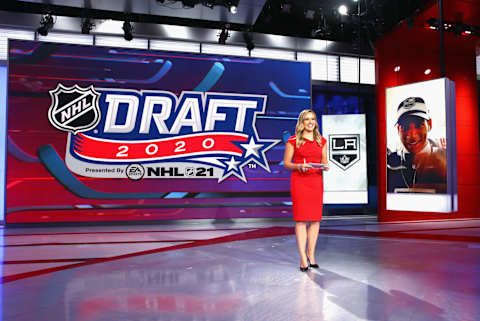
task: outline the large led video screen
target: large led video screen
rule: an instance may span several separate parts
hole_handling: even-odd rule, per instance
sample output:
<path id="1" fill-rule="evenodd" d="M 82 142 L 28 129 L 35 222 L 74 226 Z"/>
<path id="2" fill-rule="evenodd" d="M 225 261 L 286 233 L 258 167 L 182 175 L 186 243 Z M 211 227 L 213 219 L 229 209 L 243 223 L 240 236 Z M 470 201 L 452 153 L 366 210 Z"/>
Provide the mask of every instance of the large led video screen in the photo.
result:
<path id="1" fill-rule="evenodd" d="M 218 56 L 212 55 L 9 40 L 7 173 L 6 178 L 6 223 L 148 220 L 203 218 L 210 219 L 223 219 L 235 217 L 278 217 L 291 215 L 289 171 L 282 164 L 285 140 L 294 133 L 297 114 L 311 105 L 310 64 L 302 62 Z"/>
<path id="2" fill-rule="evenodd" d="M 388 88 L 386 92 L 387 158 L 387 210 L 396 210 L 426 212 L 453 212 L 457 210 L 456 155 L 455 116 L 455 84 L 446 78 L 432 80 Z"/>

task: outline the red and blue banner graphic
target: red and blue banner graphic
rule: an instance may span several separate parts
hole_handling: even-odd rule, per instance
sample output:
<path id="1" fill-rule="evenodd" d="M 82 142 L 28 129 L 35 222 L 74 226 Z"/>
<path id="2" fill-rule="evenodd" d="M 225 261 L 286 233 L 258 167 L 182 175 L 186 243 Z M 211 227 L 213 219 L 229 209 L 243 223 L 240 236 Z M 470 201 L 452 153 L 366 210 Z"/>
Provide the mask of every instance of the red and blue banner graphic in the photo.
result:
<path id="1" fill-rule="evenodd" d="M 282 160 L 285 140 L 293 133 L 298 112 L 310 106 L 310 67 L 308 63 L 181 53 L 71 45 L 11 40 L 9 44 L 9 93 L 6 223 L 102 221 L 248 217 L 273 217 L 291 214 L 289 192 L 289 171 L 283 168 Z"/>
<path id="2" fill-rule="evenodd" d="M 177 98 L 174 93 L 163 91 L 155 91 L 117 90 L 97 88 L 66 87 L 60 83 L 55 90 L 50 91 L 52 102 L 48 113 L 50 122 L 58 129 L 69 132 L 66 160 L 67 167 L 77 174 L 88 177 L 129 178 L 136 179 L 136 174 L 125 170 L 133 162 L 145 175 L 141 178 L 177 177 L 218 178 L 219 183 L 228 177 L 233 175 L 247 182 L 243 169 L 244 165 L 256 163 L 270 173 L 269 166 L 265 156 L 266 151 L 281 141 L 280 140 L 260 139 L 255 128 L 255 121 L 257 114 L 264 114 L 267 100 L 267 96 L 237 94 L 184 92 Z M 174 161 L 177 166 L 170 172 L 164 170 Z"/>

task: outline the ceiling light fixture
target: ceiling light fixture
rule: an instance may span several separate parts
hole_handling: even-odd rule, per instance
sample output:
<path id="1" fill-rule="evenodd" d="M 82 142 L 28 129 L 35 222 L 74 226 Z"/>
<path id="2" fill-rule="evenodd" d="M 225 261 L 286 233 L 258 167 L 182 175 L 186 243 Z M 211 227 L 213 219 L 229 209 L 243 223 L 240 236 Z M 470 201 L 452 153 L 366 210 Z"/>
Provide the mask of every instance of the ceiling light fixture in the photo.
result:
<path id="1" fill-rule="evenodd" d="M 206 0 L 202 1 L 202 3 L 204 6 L 213 10 L 215 5 L 214 1 L 210 0 Z"/>
<path id="2" fill-rule="evenodd" d="M 238 12 L 238 0 L 225 0 L 227 1 L 223 1 L 223 5 L 228 9 L 230 13 L 235 14 Z"/>
<path id="3" fill-rule="evenodd" d="M 438 29 L 439 25 L 438 20 L 434 18 L 431 18 L 426 21 L 426 27 L 428 27 L 430 29 L 434 30 Z"/>
<path id="4" fill-rule="evenodd" d="M 228 24 L 226 24 L 224 28 L 223 27 L 219 35 L 218 42 L 220 44 L 225 44 L 226 42 L 226 41 L 230 35 L 229 36 L 229 32 L 228 28 L 231 26 Z"/>
<path id="5" fill-rule="evenodd" d="M 133 38 L 133 27 L 129 21 L 127 20 L 123 23 L 123 27 L 122 28 L 124 32 L 124 39 L 128 41 L 131 41 Z"/>
<path id="6" fill-rule="evenodd" d="M 252 35 L 248 32 L 244 32 L 243 36 L 246 46 L 246 47 L 249 52 L 250 53 L 255 47 L 255 45 L 253 41 Z"/>
<path id="7" fill-rule="evenodd" d="M 340 15 L 348 15 L 348 10 L 347 6 L 343 5 L 340 5 L 338 8 L 338 13 L 339 11 Z"/>
<path id="8" fill-rule="evenodd" d="M 91 18 L 86 18 L 82 20 L 81 29 L 81 33 L 84 34 L 90 34 L 90 32 L 93 28 L 96 25 L 89 19 Z"/>
<path id="9" fill-rule="evenodd" d="M 465 24 L 460 21 L 453 22 L 451 21 L 445 21 L 443 25 L 443 29 L 444 31 L 453 33 L 458 36 L 480 35 L 480 27 Z M 439 30 L 440 26 L 439 21 L 435 18 L 432 17 L 425 21 L 425 27 L 434 30 Z"/>
<path id="10" fill-rule="evenodd" d="M 49 32 L 53 27 L 54 23 L 55 23 L 53 17 L 49 14 L 47 14 L 42 17 L 40 22 L 40 26 L 37 30 L 38 33 L 43 36 L 47 36 Z"/>

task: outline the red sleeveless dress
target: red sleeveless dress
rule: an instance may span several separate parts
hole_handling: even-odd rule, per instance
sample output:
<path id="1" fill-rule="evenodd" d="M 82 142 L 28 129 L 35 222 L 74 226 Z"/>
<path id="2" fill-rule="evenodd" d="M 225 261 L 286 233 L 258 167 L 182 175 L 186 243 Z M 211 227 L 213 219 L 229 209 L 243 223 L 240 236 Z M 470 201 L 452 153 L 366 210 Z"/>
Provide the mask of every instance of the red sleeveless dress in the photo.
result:
<path id="1" fill-rule="evenodd" d="M 319 221 L 322 219 L 323 199 L 323 170 L 312 168 L 305 172 L 294 170 L 291 174 L 291 194 L 293 209 L 293 219 L 296 221 Z M 293 136 L 288 139 L 287 144 L 291 144 L 294 148 L 293 162 L 297 164 L 300 163 L 321 163 L 322 159 L 322 149 L 326 142 L 325 138 L 322 137 L 320 146 L 316 141 L 312 141 L 305 139 L 305 141 L 298 149 L 296 146 L 296 136 Z"/>

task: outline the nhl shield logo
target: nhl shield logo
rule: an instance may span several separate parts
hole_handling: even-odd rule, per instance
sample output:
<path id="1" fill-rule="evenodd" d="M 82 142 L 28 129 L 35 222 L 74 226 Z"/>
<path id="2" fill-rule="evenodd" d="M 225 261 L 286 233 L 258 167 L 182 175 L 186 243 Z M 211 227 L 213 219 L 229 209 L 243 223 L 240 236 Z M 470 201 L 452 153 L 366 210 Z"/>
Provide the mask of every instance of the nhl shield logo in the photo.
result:
<path id="1" fill-rule="evenodd" d="M 75 134 L 93 129 L 99 123 L 101 116 L 98 102 L 100 95 L 92 86 L 85 88 L 75 85 L 71 87 L 67 87 L 59 83 L 56 89 L 49 91 L 52 100 L 51 105 L 48 111 L 48 117 L 51 124 L 59 130 L 71 132 Z"/>
<path id="2" fill-rule="evenodd" d="M 329 159 L 336 165 L 342 169 L 346 170 L 352 166 L 360 160 L 360 150 L 359 146 L 360 140 L 360 134 L 353 134 L 351 135 L 329 135 Z"/>

